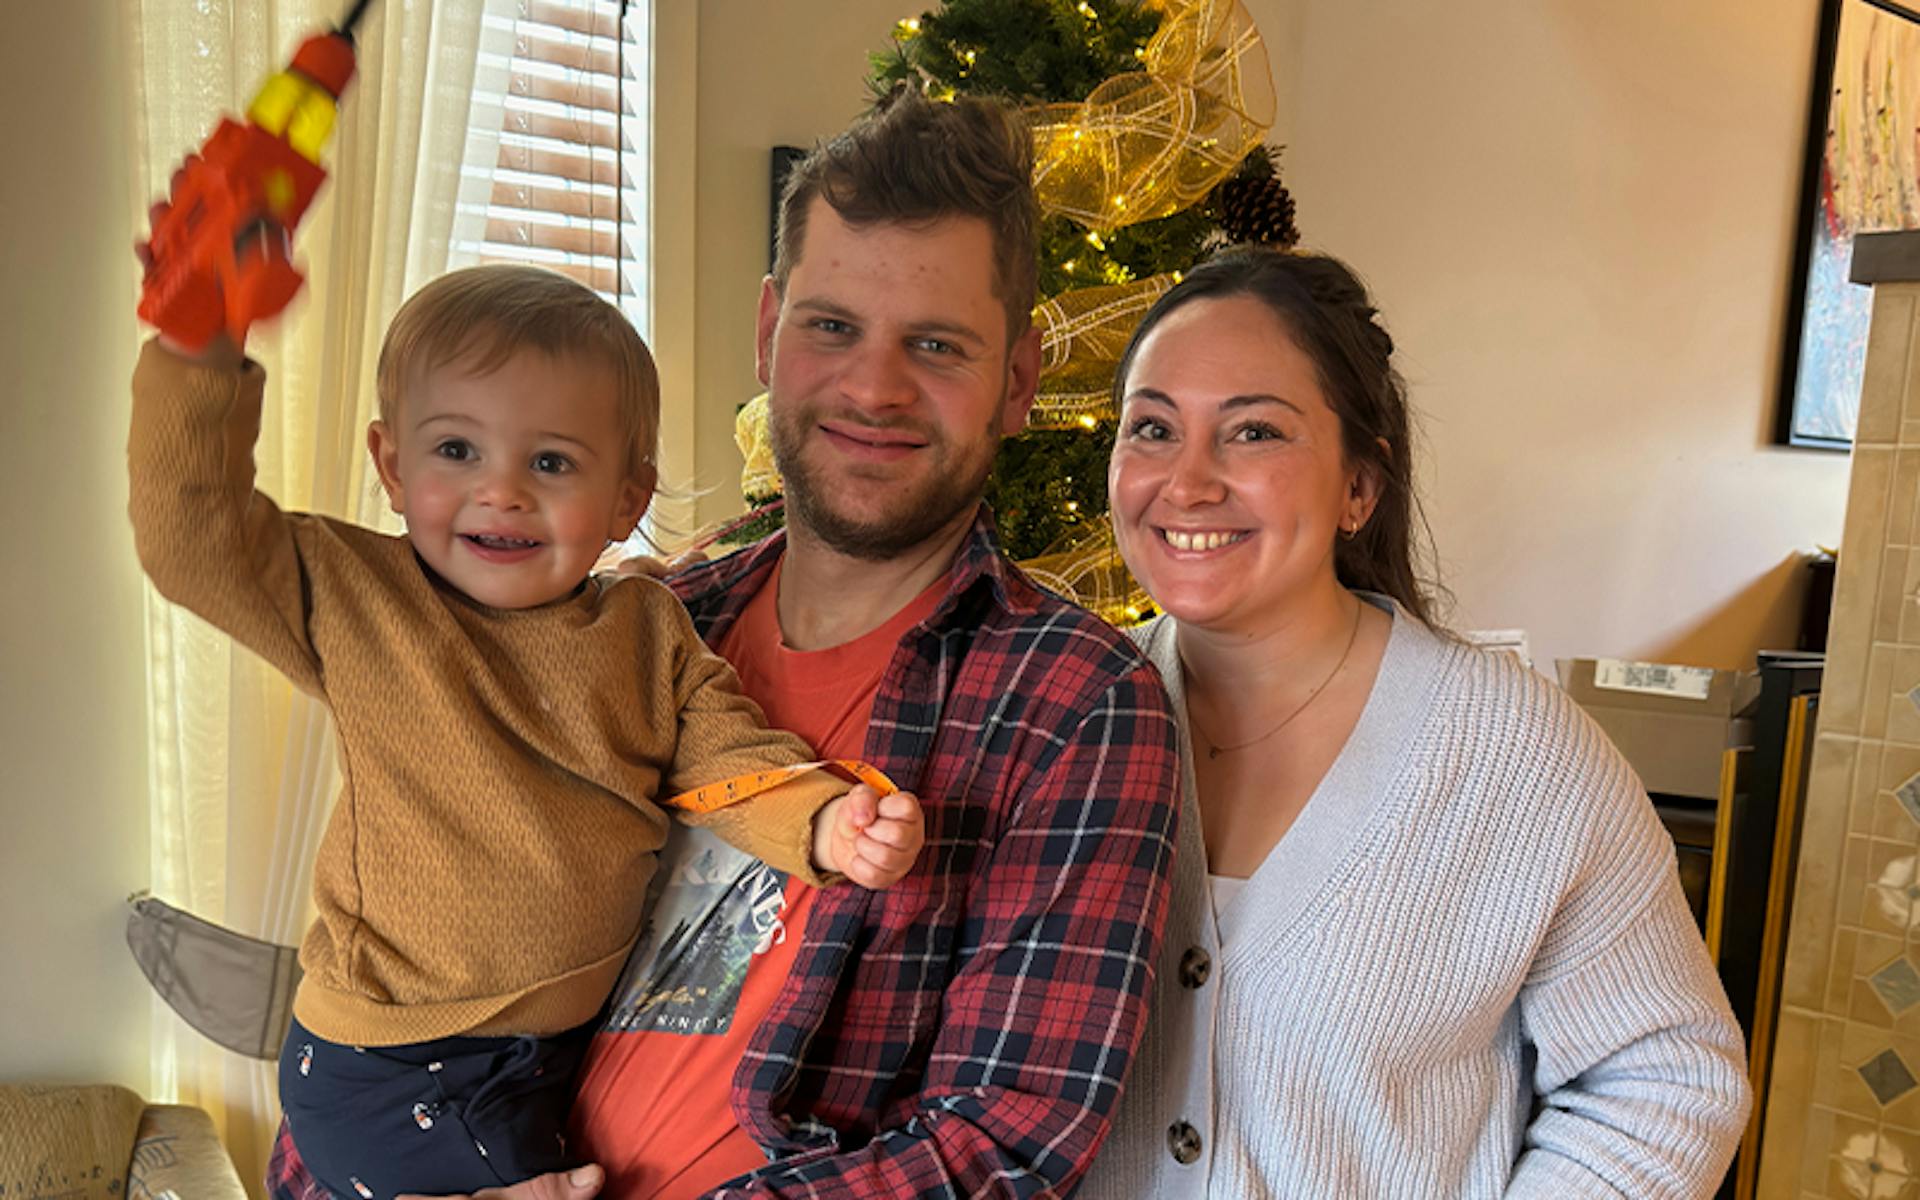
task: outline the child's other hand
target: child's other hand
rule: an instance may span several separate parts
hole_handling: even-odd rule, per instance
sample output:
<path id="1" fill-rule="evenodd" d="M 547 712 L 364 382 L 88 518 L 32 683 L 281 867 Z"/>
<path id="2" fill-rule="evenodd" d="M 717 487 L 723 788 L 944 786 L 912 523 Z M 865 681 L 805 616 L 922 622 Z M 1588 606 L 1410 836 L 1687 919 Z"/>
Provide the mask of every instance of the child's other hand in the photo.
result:
<path id="1" fill-rule="evenodd" d="M 837 871 L 864 888 L 881 889 L 898 882 L 914 864 L 924 843 L 924 816 L 918 799 L 908 792 L 893 792 L 883 797 L 863 783 L 825 806 L 815 818 L 815 863 L 826 870 Z"/>

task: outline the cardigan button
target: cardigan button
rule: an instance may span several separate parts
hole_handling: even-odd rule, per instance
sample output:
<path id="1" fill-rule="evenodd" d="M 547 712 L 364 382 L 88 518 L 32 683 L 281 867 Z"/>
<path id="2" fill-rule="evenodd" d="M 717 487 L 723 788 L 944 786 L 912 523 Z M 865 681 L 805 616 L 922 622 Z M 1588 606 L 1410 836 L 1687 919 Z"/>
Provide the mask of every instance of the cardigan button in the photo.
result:
<path id="1" fill-rule="evenodd" d="M 1196 946 L 1185 952 L 1179 964 L 1179 976 L 1181 984 L 1188 989 L 1197 989 L 1204 985 L 1210 976 L 1211 968 L 1210 955 L 1203 949 Z"/>
<path id="2" fill-rule="evenodd" d="M 1200 1133 L 1186 1121 L 1176 1121 L 1168 1130 L 1168 1139 L 1170 1152 L 1175 1161 L 1181 1165 L 1190 1165 L 1200 1157 L 1203 1143 Z"/>

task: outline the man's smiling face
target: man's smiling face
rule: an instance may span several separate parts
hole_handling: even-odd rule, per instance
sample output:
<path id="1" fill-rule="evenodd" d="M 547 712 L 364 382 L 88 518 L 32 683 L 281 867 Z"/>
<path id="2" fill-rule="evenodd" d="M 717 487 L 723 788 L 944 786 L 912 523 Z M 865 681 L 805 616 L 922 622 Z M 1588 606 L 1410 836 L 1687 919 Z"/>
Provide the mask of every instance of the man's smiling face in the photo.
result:
<path id="1" fill-rule="evenodd" d="M 788 499 L 790 519 L 842 554 L 869 559 L 891 558 L 969 519 L 982 492 L 1001 437 L 1020 430 L 1031 402 L 1038 340 L 1030 331 L 1010 347 L 1005 307 L 995 293 L 992 233 L 984 220 L 951 216 L 926 224 L 849 226 L 823 198 L 812 200 L 803 241 L 783 295 L 771 279 L 763 287 L 759 315 L 759 374 L 769 391 L 771 441 Z"/>

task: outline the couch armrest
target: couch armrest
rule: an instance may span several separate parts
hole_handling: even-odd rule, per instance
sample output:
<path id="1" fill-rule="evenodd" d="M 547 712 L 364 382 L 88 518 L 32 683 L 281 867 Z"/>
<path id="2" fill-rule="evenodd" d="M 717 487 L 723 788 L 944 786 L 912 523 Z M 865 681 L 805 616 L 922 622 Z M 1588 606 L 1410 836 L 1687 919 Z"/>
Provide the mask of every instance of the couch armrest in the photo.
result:
<path id="1" fill-rule="evenodd" d="M 207 1113 L 197 1107 L 169 1105 L 149 1105 L 142 1114 L 129 1168 L 128 1200 L 163 1200 L 170 1195 L 178 1200 L 247 1200 L 246 1193 Z"/>

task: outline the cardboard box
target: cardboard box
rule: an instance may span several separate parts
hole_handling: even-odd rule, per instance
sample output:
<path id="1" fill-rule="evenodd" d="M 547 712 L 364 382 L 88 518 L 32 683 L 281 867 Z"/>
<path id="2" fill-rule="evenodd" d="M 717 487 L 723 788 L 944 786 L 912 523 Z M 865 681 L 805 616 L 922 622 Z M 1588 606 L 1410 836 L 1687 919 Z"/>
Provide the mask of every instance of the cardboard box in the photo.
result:
<path id="1" fill-rule="evenodd" d="M 1561 685 L 1598 723 L 1627 759 L 1650 793 L 1713 800 L 1717 795 L 1724 750 L 1752 746 L 1752 722 L 1746 714 L 1759 692 L 1759 674 L 1619 660 L 1582 658 L 1557 661 Z"/>

